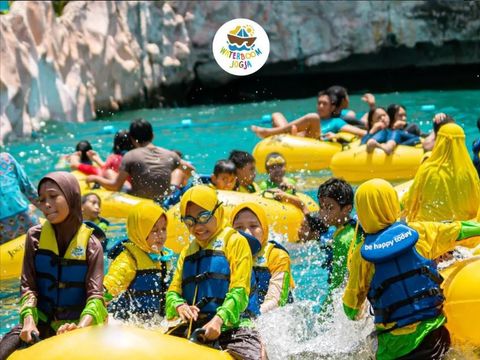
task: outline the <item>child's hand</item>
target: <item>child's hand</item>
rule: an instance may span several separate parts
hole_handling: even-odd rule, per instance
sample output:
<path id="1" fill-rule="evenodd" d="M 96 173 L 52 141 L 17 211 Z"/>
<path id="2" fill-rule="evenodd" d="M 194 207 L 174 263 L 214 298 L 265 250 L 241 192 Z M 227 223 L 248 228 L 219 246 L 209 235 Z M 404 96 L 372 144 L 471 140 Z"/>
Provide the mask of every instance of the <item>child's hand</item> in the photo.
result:
<path id="1" fill-rule="evenodd" d="M 399 120 L 397 121 L 393 124 L 393 129 L 403 129 L 406 125 L 407 124 L 406 121 Z"/>
<path id="2" fill-rule="evenodd" d="M 32 341 L 32 333 L 36 333 L 38 337 L 39 333 L 38 328 L 37 328 L 32 316 L 27 316 L 24 321 L 24 322 L 20 335 L 21 340 L 27 343 L 31 343 Z"/>
<path id="3" fill-rule="evenodd" d="M 295 190 L 295 186 L 285 181 L 283 182 L 279 185 L 279 187 L 282 191 Z"/>
<path id="4" fill-rule="evenodd" d="M 446 116 L 446 114 L 444 113 L 439 113 L 434 116 L 433 121 L 434 123 L 438 124 L 445 120 Z"/>
<path id="5" fill-rule="evenodd" d="M 322 135 L 322 140 L 333 140 L 337 138 L 337 135 L 331 132 L 327 132 L 326 134 Z"/>
<path id="6" fill-rule="evenodd" d="M 66 323 L 59 327 L 59 328 L 57 331 L 57 335 L 71 331 L 80 328 L 74 323 Z"/>
<path id="7" fill-rule="evenodd" d="M 215 315 L 208 323 L 203 326 L 203 329 L 207 330 L 206 331 L 204 337 L 206 340 L 211 341 L 215 340 L 220 336 L 221 332 L 221 327 L 223 323 L 223 320 L 217 315 Z"/>
<path id="8" fill-rule="evenodd" d="M 362 96 L 361 100 L 365 102 L 369 105 L 370 109 L 376 108 L 375 107 L 375 99 L 374 95 L 370 93 L 367 93 Z"/>
<path id="9" fill-rule="evenodd" d="M 386 128 L 386 124 L 382 122 L 378 122 L 374 124 L 369 132 L 370 133 L 375 133 Z"/>
<path id="10" fill-rule="evenodd" d="M 177 307 L 177 311 L 180 317 L 183 321 L 188 321 L 192 320 L 196 321 L 198 317 L 199 309 L 199 308 L 195 306 L 191 306 L 185 303 Z"/>
<path id="11" fill-rule="evenodd" d="M 280 201 L 284 200 L 286 195 L 287 194 L 283 191 L 279 189 L 272 189 L 273 197 L 275 200 Z"/>

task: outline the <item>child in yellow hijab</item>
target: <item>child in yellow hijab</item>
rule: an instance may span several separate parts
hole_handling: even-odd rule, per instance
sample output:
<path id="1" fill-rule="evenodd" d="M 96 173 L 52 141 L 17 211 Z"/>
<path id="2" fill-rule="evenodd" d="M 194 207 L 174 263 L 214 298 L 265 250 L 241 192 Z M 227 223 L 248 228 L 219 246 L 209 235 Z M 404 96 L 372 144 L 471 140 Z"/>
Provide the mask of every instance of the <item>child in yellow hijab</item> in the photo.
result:
<path id="1" fill-rule="evenodd" d="M 255 290 L 250 295 L 250 300 L 246 311 L 247 315 L 254 317 L 283 305 L 292 300 L 291 294 L 294 284 L 291 274 L 291 263 L 289 254 L 286 249 L 275 241 L 268 241 L 269 233 L 267 216 L 263 208 L 255 203 L 244 203 L 236 206 L 231 213 L 231 222 L 235 230 L 244 232 L 248 236 L 253 236 L 261 243 L 261 250 L 253 256 L 253 276 L 255 281 L 254 286 Z"/>
<path id="2" fill-rule="evenodd" d="M 405 199 L 405 216 L 410 221 L 424 221 L 467 220 L 475 218 L 480 201 L 480 184 L 478 175 L 470 159 L 465 142 L 465 135 L 463 130 L 458 124 L 448 123 L 440 128 L 431 156 L 420 166 L 413 183 Z"/>
<path id="3" fill-rule="evenodd" d="M 450 346 L 450 338 L 447 329 L 443 326 L 446 320 L 441 309 L 444 299 L 439 285 L 442 280 L 439 276 L 434 262 L 430 260 L 436 258 L 455 247 L 457 241 L 480 235 L 480 224 L 475 222 L 436 223 L 432 222 L 402 223 L 397 220 L 400 215 L 400 207 L 397 195 L 393 187 L 385 180 L 373 179 L 362 184 L 356 191 L 355 204 L 359 220 L 366 234 L 366 238 L 351 249 L 348 262 L 349 278 L 343 297 L 344 310 L 349 319 L 356 320 L 360 313 L 366 298 L 371 302 L 375 315 L 376 333 L 378 340 L 377 359 L 417 358 L 426 359 L 441 359 Z"/>
<path id="4" fill-rule="evenodd" d="M 173 253 L 164 247 L 166 239 L 167 216 L 161 206 L 153 204 L 139 204 L 132 209 L 127 218 L 127 230 L 128 240 L 124 245 L 124 250 L 113 261 L 104 280 L 104 286 L 107 292 L 104 296 L 108 299 L 117 298 L 114 302 L 109 305 L 115 317 L 126 319 L 133 314 L 148 318 L 156 314 L 164 315 L 165 303 L 165 294 L 168 286 L 167 277 L 171 266 L 169 259 Z"/>
<path id="5" fill-rule="evenodd" d="M 216 191 L 209 186 L 199 185 L 191 188 L 182 196 L 180 207 L 182 220 L 195 239 L 181 251 L 175 272 L 167 294 L 167 319 L 179 318 L 184 322 L 169 332 L 173 335 L 189 337 L 192 330 L 201 326 L 204 332 L 203 338 L 207 341 L 218 340 L 219 346 L 236 358 L 257 360 L 262 358 L 262 346 L 259 335 L 255 330 L 240 327 L 241 316 L 248 304 L 252 266 L 252 256 L 247 240 L 227 224 L 224 214 L 224 208 L 218 200 Z"/>

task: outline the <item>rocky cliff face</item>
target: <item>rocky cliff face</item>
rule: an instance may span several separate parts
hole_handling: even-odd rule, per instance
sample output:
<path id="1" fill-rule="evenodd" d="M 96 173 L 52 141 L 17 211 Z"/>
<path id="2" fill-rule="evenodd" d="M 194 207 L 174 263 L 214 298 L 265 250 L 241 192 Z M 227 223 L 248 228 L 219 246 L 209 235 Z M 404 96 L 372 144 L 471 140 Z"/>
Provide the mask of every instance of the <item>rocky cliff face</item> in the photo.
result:
<path id="1" fill-rule="evenodd" d="M 100 110 L 116 110 L 125 106 L 161 105 L 165 96 L 172 98 L 184 96 L 193 79 L 207 86 L 221 86 L 234 79 L 216 65 L 211 52 L 211 42 L 216 31 L 225 21 L 240 17 L 252 19 L 262 25 L 269 35 L 271 46 L 270 57 L 262 73 L 272 76 L 295 72 L 288 64 L 300 64 L 301 71 L 322 72 L 340 64 L 348 70 L 413 65 L 463 64 L 480 62 L 480 2 L 436 1 L 395 2 L 365 1 L 290 1 L 269 2 L 193 1 L 150 2 L 126 1 L 73 1 L 67 4 L 60 17 L 55 16 L 50 2 L 14 2 L 8 14 L 0 16 L 0 119 L 1 133 L 0 140 L 28 135 L 46 120 L 83 122 L 93 119 Z M 419 44 L 430 44 L 429 53 L 414 52 L 417 56 L 402 57 L 388 64 L 372 61 L 363 62 L 345 61 L 361 54 L 374 54 L 385 48 L 417 48 Z M 469 51 L 454 53 L 442 50 L 442 45 L 453 42 L 466 43 Z"/>

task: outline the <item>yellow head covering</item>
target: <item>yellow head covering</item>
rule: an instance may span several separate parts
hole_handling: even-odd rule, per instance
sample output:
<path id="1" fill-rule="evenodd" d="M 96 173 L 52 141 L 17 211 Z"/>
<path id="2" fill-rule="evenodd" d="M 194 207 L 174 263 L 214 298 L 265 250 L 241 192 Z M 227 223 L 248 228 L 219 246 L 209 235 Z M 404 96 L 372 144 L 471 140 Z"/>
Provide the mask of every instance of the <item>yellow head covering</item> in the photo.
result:
<path id="1" fill-rule="evenodd" d="M 239 212 L 245 209 L 251 210 L 255 215 L 259 221 L 263 232 L 263 236 L 260 240 L 262 245 L 266 244 L 268 240 L 269 234 L 268 220 L 264 208 L 259 205 L 255 203 L 251 202 L 245 202 L 247 203 L 242 203 L 238 205 L 233 209 L 230 217 L 231 219 L 231 224 L 233 225 L 235 219 Z"/>
<path id="2" fill-rule="evenodd" d="M 213 211 L 218 202 L 217 192 L 212 188 L 208 186 L 204 185 L 199 185 L 191 188 L 184 193 L 181 199 L 180 206 L 180 212 L 182 217 L 185 216 L 188 203 L 192 202 L 205 209 L 209 211 Z M 223 206 L 219 206 L 215 212 L 214 216 L 216 219 L 218 228 L 223 228 L 225 224 L 224 223 L 224 211 Z"/>
<path id="3" fill-rule="evenodd" d="M 396 221 L 400 213 L 400 206 L 397 193 L 390 183 L 382 179 L 372 179 L 359 186 L 355 195 L 355 206 L 359 221 L 366 233 L 370 234 L 374 234 L 387 227 Z"/>
<path id="4" fill-rule="evenodd" d="M 463 129 L 458 124 L 450 123 L 441 127 L 437 135 L 436 141 L 431 156 L 420 167 L 406 198 L 405 207 L 405 213 L 408 221 L 433 221 L 456 220 L 466 220 L 474 218 L 477 212 L 480 200 L 480 184 L 477 173 L 473 165 L 465 144 L 465 135 Z"/>
<path id="5" fill-rule="evenodd" d="M 140 203 L 132 208 L 128 215 L 127 222 L 127 235 L 130 241 L 131 241 L 142 250 L 146 252 L 152 252 L 146 240 L 150 232 L 155 224 L 162 215 L 166 215 L 164 211 L 160 206 L 153 204 L 144 204 Z"/>

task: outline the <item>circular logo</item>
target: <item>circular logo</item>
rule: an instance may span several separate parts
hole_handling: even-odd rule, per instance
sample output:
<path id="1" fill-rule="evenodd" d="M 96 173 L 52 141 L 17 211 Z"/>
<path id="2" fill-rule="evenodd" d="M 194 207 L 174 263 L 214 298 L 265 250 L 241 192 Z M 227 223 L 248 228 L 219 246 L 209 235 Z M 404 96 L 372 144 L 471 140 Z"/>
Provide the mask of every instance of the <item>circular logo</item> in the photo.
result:
<path id="1" fill-rule="evenodd" d="M 265 31 L 260 25 L 253 21 L 248 19 L 239 18 L 228 21 L 219 28 L 214 37 L 212 47 L 214 57 L 219 66 L 228 73 L 238 76 L 243 76 L 252 74 L 259 70 L 265 63 L 268 57 L 270 49 L 270 45 L 268 37 Z"/>

